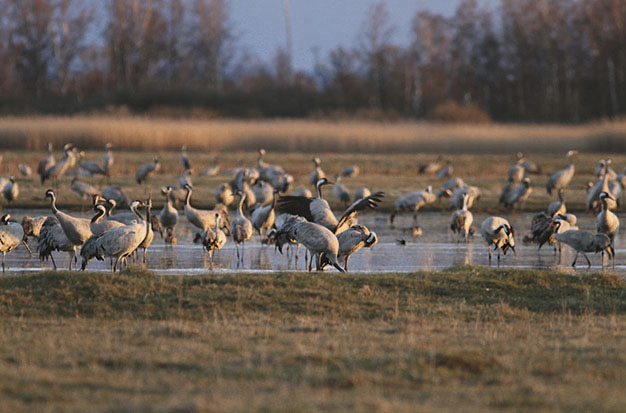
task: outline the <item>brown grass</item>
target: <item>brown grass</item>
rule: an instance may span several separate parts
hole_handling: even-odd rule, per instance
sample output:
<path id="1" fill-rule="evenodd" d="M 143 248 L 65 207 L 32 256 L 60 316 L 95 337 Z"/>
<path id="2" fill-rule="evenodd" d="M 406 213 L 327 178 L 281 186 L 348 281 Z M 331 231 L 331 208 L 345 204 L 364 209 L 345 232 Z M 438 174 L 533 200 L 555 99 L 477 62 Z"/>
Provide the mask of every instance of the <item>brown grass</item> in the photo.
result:
<path id="1" fill-rule="evenodd" d="M 498 270 L 462 267 L 436 273 L 343 276 L 335 274 L 247 274 L 164 277 L 138 271 L 117 275 L 54 273 L 0 279 L 0 405 L 6 411 L 153 411 L 298 410 L 433 411 L 538 410 L 542 411 L 621 410 L 626 403 L 625 384 L 626 306 L 624 281 L 611 275 L 570 275 L 539 271 Z"/>
<path id="2" fill-rule="evenodd" d="M 312 166 L 311 157 L 319 154 L 323 160 L 322 167 L 331 178 L 347 165 L 356 164 L 362 168 L 359 177 L 344 179 L 344 183 L 352 192 L 361 186 L 383 191 L 388 195 L 379 208 L 383 211 L 390 211 L 396 197 L 432 185 L 437 192 L 443 181 L 432 176 L 418 175 L 417 168 L 420 163 L 434 160 L 434 156 L 425 154 L 366 154 L 278 153 L 269 151 L 266 157 L 266 161 L 282 165 L 296 180 L 294 187 L 303 186 L 312 189 L 308 182 Z M 483 196 L 473 211 L 503 211 L 498 203 L 500 191 L 506 180 L 506 171 L 515 160 L 514 155 L 456 155 L 446 156 L 456 166 L 454 175 L 462 177 L 465 181 L 482 189 Z M 158 152 L 162 162 L 161 172 L 150 180 L 147 187 L 135 183 L 134 174 L 140 164 L 151 161 L 153 153 L 123 152 L 116 150 L 111 184 L 122 185 L 132 199 L 144 199 L 151 191 L 156 207 L 160 208 L 163 200 L 158 189 L 161 185 L 176 184 L 182 169 L 179 164 L 180 152 Z M 0 170 L 0 176 L 16 175 L 20 186 L 20 195 L 14 206 L 24 208 L 49 207 L 44 198 L 44 193 L 51 183 L 41 186 L 37 176 L 30 178 L 18 177 L 17 164 L 27 163 L 34 169 L 45 153 L 40 151 L 6 151 Z M 592 175 L 599 159 L 612 158 L 614 170 L 621 172 L 626 162 L 626 155 L 608 154 L 581 154 L 576 157 L 576 174 L 566 195 L 568 209 L 574 211 L 585 211 L 586 183 L 597 179 Z M 190 151 L 189 155 L 196 174 L 192 176 L 194 185 L 193 204 L 198 207 L 211 207 L 215 204 L 214 190 L 222 182 L 230 180 L 230 176 L 200 177 L 196 173 L 211 164 L 213 154 L 200 151 Z M 545 190 L 546 174 L 563 168 L 566 163 L 564 154 L 538 154 L 530 157 L 543 168 L 545 174 L 531 176 L 533 191 L 525 206 L 525 210 L 534 211 L 542 210 L 557 196 L 548 196 Z M 245 165 L 254 166 L 258 155 L 253 151 L 216 154 L 223 171 L 238 166 L 241 161 Z M 69 176 L 61 180 L 57 186 L 60 208 L 88 207 L 89 201 L 82 201 L 69 187 Z M 424 210 L 448 210 L 448 198 L 439 203 L 429 205 Z M 324 194 L 334 209 L 341 210 L 341 203 L 333 197 L 328 188 Z M 86 159 L 101 160 L 102 151 L 87 151 Z M 86 179 L 103 187 L 109 184 L 100 178 Z"/>
<path id="3" fill-rule="evenodd" d="M 182 120 L 141 117 L 87 116 L 63 117 L 37 117 L 5 117 L 0 119 L 0 148 L 43 150 L 49 140 L 58 147 L 70 141 L 84 148 L 102 148 L 106 142 L 111 142 L 119 149 L 144 150 L 170 150 L 179 148 L 183 143 L 192 148 L 207 151 L 230 151 L 264 147 L 269 150 L 285 152 L 410 153 L 438 152 L 453 153 L 513 153 L 519 150 L 538 153 L 563 152 L 570 147 L 585 151 L 626 151 L 626 122 L 604 122 L 576 126 L 554 125 L 501 125 L 440 124 L 417 122 L 392 122 L 297 120 Z"/>

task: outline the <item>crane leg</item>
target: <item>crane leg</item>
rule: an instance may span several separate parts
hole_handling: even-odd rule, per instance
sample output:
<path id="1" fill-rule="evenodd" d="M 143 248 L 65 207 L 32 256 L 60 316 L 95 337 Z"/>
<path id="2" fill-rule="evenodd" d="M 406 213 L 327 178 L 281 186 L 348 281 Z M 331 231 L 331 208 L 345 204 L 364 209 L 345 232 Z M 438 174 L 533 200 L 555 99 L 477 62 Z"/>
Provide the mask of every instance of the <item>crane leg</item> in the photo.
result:
<path id="1" fill-rule="evenodd" d="M 491 251 L 491 247 L 492 246 L 488 245 L 488 253 L 489 261 L 489 265 L 491 265 L 492 256 Z"/>
<path id="2" fill-rule="evenodd" d="M 579 253 L 578 249 L 576 252 L 575 258 L 572 264 L 572 267 L 576 268 L 575 267 L 575 266 Z"/>
<path id="3" fill-rule="evenodd" d="M 2 269 L 4 273 L 5 271 L 5 260 L 6 252 L 3 252 L 2 263 Z"/>
<path id="4" fill-rule="evenodd" d="M 585 258 L 588 263 L 588 268 L 592 267 L 591 266 L 591 263 L 589 259 L 585 253 L 583 252 L 582 254 L 584 258 Z"/>
<path id="5" fill-rule="evenodd" d="M 29 244 L 27 244 L 25 239 L 22 240 L 22 241 L 24 245 L 28 251 L 30 256 L 31 259 L 32 257 L 32 252 L 28 245 Z"/>

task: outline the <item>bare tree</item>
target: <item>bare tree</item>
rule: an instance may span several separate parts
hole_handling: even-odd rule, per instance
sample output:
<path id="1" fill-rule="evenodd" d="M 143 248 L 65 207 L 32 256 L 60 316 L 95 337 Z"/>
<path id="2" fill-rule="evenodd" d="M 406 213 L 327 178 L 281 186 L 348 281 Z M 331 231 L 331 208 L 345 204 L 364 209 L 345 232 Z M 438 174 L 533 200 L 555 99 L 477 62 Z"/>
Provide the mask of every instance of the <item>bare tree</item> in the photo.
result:
<path id="1" fill-rule="evenodd" d="M 109 49 L 110 69 L 117 87 L 129 90 L 137 90 L 141 85 L 149 82 L 151 75 L 155 74 L 165 53 L 167 41 L 167 24 L 160 12 L 163 8 L 163 0 L 111 0 L 108 6 L 108 25 L 106 31 L 106 36 Z"/>
<path id="2" fill-rule="evenodd" d="M 71 65 L 81 53 L 84 47 L 85 36 L 89 26 L 94 18 L 94 9 L 86 6 L 80 7 L 78 2 L 74 0 L 61 0 L 57 6 L 57 12 L 51 28 L 52 40 L 54 47 L 54 53 L 56 73 L 56 77 L 63 95 L 67 93 L 69 85 Z"/>
<path id="3" fill-rule="evenodd" d="M 235 36 L 232 29 L 229 15 L 230 11 L 226 0 L 194 0 L 193 13 L 190 25 L 190 32 L 189 36 L 193 52 L 194 70 L 201 82 L 203 82 L 209 90 L 220 90 L 222 86 L 223 74 L 235 54 L 234 47 Z"/>
<path id="4" fill-rule="evenodd" d="M 8 0 L 6 7 L 6 13 L 11 23 L 10 42 L 10 47 L 16 70 L 21 78 L 23 87 L 27 90 L 35 93 L 38 98 L 42 96 L 47 87 L 48 74 L 53 55 L 53 46 L 50 29 L 54 16 L 55 7 L 50 0 Z"/>
<path id="5" fill-rule="evenodd" d="M 391 41 L 395 27 L 391 24 L 389 14 L 383 1 L 373 5 L 369 10 L 367 14 L 358 38 L 357 50 L 368 76 L 370 91 L 370 105 L 374 107 L 380 108 L 384 106 L 384 96 L 385 84 L 388 80 L 390 61 L 389 53 L 394 48 Z"/>

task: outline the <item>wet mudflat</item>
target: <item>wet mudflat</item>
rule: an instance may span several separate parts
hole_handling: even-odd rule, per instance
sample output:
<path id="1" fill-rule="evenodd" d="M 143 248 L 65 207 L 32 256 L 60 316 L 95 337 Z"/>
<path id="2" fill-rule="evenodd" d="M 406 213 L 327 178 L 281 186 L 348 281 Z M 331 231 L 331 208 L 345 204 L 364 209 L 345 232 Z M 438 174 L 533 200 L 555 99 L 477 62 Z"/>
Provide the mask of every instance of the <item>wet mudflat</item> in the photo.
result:
<path id="1" fill-rule="evenodd" d="M 410 215 L 398 216 L 394 228 L 389 227 L 387 214 L 375 213 L 362 214 L 358 221 L 377 233 L 380 242 L 370 249 L 363 249 L 352 256 L 349 262 L 349 271 L 365 273 L 377 272 L 409 272 L 421 270 L 437 270 L 460 264 L 489 265 L 487 246 L 480 234 L 480 224 L 488 214 L 474 214 L 474 237 L 467 243 L 457 241 L 458 237 L 449 230 L 450 214 L 437 212 L 419 213 L 418 222 L 423 234 L 417 237 L 412 234 L 412 219 Z M 193 275 L 212 271 L 219 272 L 267 272 L 306 269 L 304 247 L 300 249 L 297 263 L 295 259 L 295 248 L 284 250 L 282 256 L 273 246 L 262 244 L 257 234 L 244 245 L 244 263 L 238 265 L 235 246 L 230 240 L 223 249 L 215 253 L 213 265 L 200 244 L 193 243 L 194 229 L 182 214 L 176 229 L 178 244 L 173 246 L 166 245 L 157 233 L 148 251 L 147 268 L 157 273 Z M 510 251 L 505 255 L 501 255 L 500 268 L 553 268 L 570 269 L 576 252 L 564 244 L 560 262 L 551 246 L 544 245 L 539 255 L 536 245 L 524 245 L 522 241 L 523 235 L 528 232 L 533 214 L 521 213 L 505 216 L 516 230 L 516 256 Z M 23 246 L 7 255 L 7 274 L 18 274 L 52 268 L 52 262 L 40 263 L 36 249 L 36 241 L 30 239 L 29 244 L 34 253 L 32 259 Z M 615 270 L 605 256 L 605 269 L 626 274 L 626 251 L 621 228 L 615 243 L 616 255 Z M 595 216 L 581 213 L 578 217 L 579 228 L 594 231 L 595 225 Z M 14 210 L 9 212 L 19 222 L 24 215 L 48 215 L 48 210 Z M 86 268 L 91 271 L 110 271 L 108 259 L 103 262 L 92 260 Z M 65 269 L 69 264 L 68 253 L 55 251 L 54 255 L 58 268 Z M 603 269 L 601 255 L 588 254 L 592 264 L 592 271 Z M 586 261 L 581 255 L 577 263 L 579 272 L 587 271 Z M 497 265 L 497 257 L 493 255 L 492 265 Z M 328 271 L 337 271 L 329 267 Z"/>

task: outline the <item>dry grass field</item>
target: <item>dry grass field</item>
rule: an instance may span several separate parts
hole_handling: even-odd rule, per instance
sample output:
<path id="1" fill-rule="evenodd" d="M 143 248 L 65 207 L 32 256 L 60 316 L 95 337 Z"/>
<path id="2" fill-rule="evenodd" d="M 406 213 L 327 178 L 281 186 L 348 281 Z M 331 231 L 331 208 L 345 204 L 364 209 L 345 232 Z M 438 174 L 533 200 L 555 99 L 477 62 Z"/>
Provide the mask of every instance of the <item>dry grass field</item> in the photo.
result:
<path id="1" fill-rule="evenodd" d="M 562 273 L 460 267 L 436 273 L 350 275 L 297 273 L 209 275 L 194 277 L 160 276 L 136 270 L 117 275 L 59 272 L 0 279 L 0 403 L 4 411 L 375 411 L 623 411 L 626 405 L 626 355 L 626 285 L 620 277 L 604 274 L 571 275 Z"/>
<path id="2" fill-rule="evenodd" d="M 408 121 L 398 122 L 308 120 L 231 120 L 217 119 L 205 120 L 191 119 L 187 120 L 144 117 L 94 115 L 66 117 L 0 117 L 0 148 L 10 149 L 43 150 L 49 141 L 60 147 L 67 142 L 74 142 L 88 149 L 100 148 L 109 141 L 119 149 L 152 151 L 157 150 L 174 150 L 185 144 L 191 149 L 216 152 L 245 150 L 260 147 L 276 152 L 400 153 L 514 153 L 519 150 L 534 153 L 564 152 L 563 147 L 570 146 L 585 152 L 626 152 L 626 121 L 604 122 L 570 126 L 562 125 L 476 125 L 438 124 Z"/>

